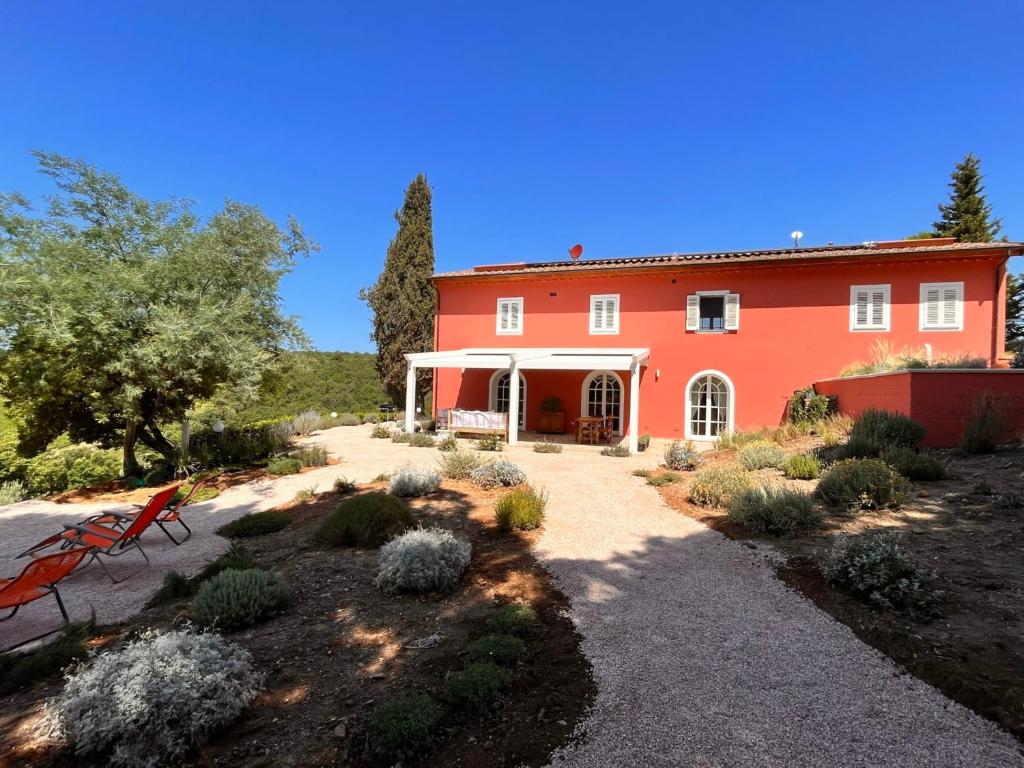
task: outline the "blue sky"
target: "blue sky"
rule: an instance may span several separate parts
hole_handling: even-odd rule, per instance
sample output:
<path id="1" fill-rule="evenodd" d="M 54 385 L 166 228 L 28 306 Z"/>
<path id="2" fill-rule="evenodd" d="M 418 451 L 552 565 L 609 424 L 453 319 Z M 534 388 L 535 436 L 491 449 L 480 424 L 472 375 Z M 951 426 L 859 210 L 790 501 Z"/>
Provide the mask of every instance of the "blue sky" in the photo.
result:
<path id="1" fill-rule="evenodd" d="M 321 349 L 369 350 L 369 316 L 355 294 L 378 274 L 405 186 L 417 172 L 426 172 L 434 191 L 435 243 L 439 270 L 500 261 L 562 259 L 572 243 L 583 243 L 590 258 L 681 251 L 785 246 L 793 228 L 805 231 L 805 244 L 896 238 L 930 226 L 953 165 L 969 150 L 983 158 L 989 196 L 1011 239 L 1024 239 L 1024 92 L 1019 40 L 1024 8 L 1018 0 L 965 2 L 585 3 L 268 3 L 223 1 L 216 3 L 6 3 L 0 60 L 5 79 L 0 109 L 0 190 L 44 191 L 28 151 L 37 148 L 78 156 L 119 174 L 144 196 L 191 196 L 202 212 L 213 212 L 227 197 L 256 204 L 279 220 L 293 212 L 323 248 L 284 282 L 284 300 Z"/>

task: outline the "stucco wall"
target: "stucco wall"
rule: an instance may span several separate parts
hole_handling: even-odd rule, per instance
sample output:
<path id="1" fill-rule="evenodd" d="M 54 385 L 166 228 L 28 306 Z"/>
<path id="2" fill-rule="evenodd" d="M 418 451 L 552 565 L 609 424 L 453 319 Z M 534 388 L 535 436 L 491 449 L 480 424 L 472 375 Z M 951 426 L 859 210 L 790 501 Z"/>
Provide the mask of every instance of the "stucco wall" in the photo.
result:
<path id="1" fill-rule="evenodd" d="M 932 345 L 934 354 L 966 352 L 992 360 L 998 316 L 995 310 L 1002 258 L 875 263 L 683 268 L 643 274 L 542 276 L 439 282 L 438 350 L 472 347 L 648 347 L 652 353 L 640 389 L 640 430 L 663 438 L 684 436 L 685 386 L 692 376 L 703 369 L 724 372 L 735 385 L 735 429 L 777 424 L 783 416 L 787 398 L 796 389 L 835 375 L 852 363 L 869 359 L 873 343 L 882 341 L 896 348 Z M 685 332 L 685 296 L 700 290 L 728 290 L 741 296 L 740 325 L 738 332 L 707 334 Z M 919 286 L 921 282 L 964 281 L 964 330 L 954 332 L 918 331 Z M 891 283 L 891 323 L 889 332 L 851 332 L 849 328 L 850 285 Z M 489 372 L 439 370 L 436 379 L 436 407 L 487 405 Z M 584 377 L 575 373 L 555 375 L 526 372 L 529 396 L 527 428 L 532 429 L 541 398 L 552 394 L 563 398 L 570 413 L 579 413 L 579 385 Z M 614 336 L 588 334 L 589 296 L 608 293 L 620 294 L 620 332 Z M 497 335 L 495 328 L 496 301 L 500 297 L 524 297 L 523 334 L 512 336 Z M 621 374 L 628 391 L 628 374 Z"/>

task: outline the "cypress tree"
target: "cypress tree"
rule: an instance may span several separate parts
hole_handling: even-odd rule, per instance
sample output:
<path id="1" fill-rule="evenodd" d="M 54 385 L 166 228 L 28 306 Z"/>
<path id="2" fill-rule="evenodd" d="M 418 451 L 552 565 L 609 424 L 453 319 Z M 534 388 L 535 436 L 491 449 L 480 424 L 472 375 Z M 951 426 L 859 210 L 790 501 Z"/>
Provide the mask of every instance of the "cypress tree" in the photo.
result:
<path id="1" fill-rule="evenodd" d="M 1006 331 L 1005 338 L 1008 349 L 1020 352 L 1024 341 L 1024 279 L 1020 276 L 1016 276 L 1011 273 L 1007 275 Z"/>
<path id="2" fill-rule="evenodd" d="M 430 278 L 434 270 L 434 253 L 432 227 L 431 192 L 425 176 L 421 173 L 408 186 L 401 210 L 395 213 L 398 229 L 387 250 L 384 267 L 375 285 L 360 291 L 360 298 L 366 302 L 374 314 L 371 338 L 377 345 L 376 368 L 386 391 L 395 403 L 403 403 L 405 397 L 407 364 L 404 358 L 405 353 L 429 351 L 433 350 L 436 295 Z M 418 372 L 416 402 L 423 407 L 425 396 L 431 385 L 429 369 Z"/>
<path id="3" fill-rule="evenodd" d="M 980 169 L 980 160 L 969 152 L 962 161 L 957 164 L 952 174 L 950 185 L 951 191 L 949 204 L 939 204 L 940 220 L 934 223 L 935 234 L 939 237 L 954 237 L 961 242 L 991 242 L 996 240 L 1001 229 L 1001 219 L 991 219 L 992 208 L 986 200 Z"/>

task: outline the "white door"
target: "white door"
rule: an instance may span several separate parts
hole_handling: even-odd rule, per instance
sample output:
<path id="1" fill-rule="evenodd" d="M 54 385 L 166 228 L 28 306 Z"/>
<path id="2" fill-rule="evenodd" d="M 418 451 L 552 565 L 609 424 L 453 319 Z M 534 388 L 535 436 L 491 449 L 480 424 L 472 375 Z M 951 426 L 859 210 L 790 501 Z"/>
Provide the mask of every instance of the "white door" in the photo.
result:
<path id="1" fill-rule="evenodd" d="M 615 434 L 621 434 L 622 384 L 614 374 L 608 373 L 591 374 L 585 382 L 582 414 L 592 416 L 612 416 Z"/>

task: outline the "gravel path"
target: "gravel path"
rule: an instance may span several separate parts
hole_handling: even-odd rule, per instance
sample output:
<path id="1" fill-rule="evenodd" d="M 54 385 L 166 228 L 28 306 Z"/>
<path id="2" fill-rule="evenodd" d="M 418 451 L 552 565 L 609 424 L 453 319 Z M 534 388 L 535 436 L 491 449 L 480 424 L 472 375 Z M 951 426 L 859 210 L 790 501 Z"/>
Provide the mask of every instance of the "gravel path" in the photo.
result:
<path id="1" fill-rule="evenodd" d="M 550 493 L 548 517 L 537 552 L 572 602 L 572 611 L 600 689 L 578 743 L 554 756 L 553 766 L 809 766 L 962 766 L 967 767 L 1024 766 L 1020 745 L 1014 738 L 908 675 L 774 577 L 766 554 L 733 542 L 666 507 L 657 491 L 629 473 L 637 466 L 654 467 L 659 457 L 654 451 L 625 459 L 601 457 L 589 448 L 569 447 L 561 454 L 535 454 L 525 445 L 505 453 Z M 62 590 L 76 618 L 86 617 L 92 604 L 102 622 L 123 618 L 138 611 L 168 569 L 192 573 L 227 546 L 212 530 L 230 519 L 288 501 L 300 489 L 316 483 L 324 490 L 340 475 L 361 482 L 402 465 L 434 466 L 438 452 L 369 439 L 368 427 L 331 429 L 314 437 L 343 462 L 296 477 L 249 483 L 189 511 L 196 533 L 183 547 L 174 548 L 157 532 L 145 537 L 154 566 L 122 585 L 111 586 L 95 566 Z M 57 521 L 78 519 L 97 505 L 60 505 L 32 502 L 0 509 L 0 558 L 6 559 L 53 529 Z M 13 631 L 27 631 L 54 620 L 55 608 L 50 604 L 0 627 L 0 646 L 12 642 Z"/>

